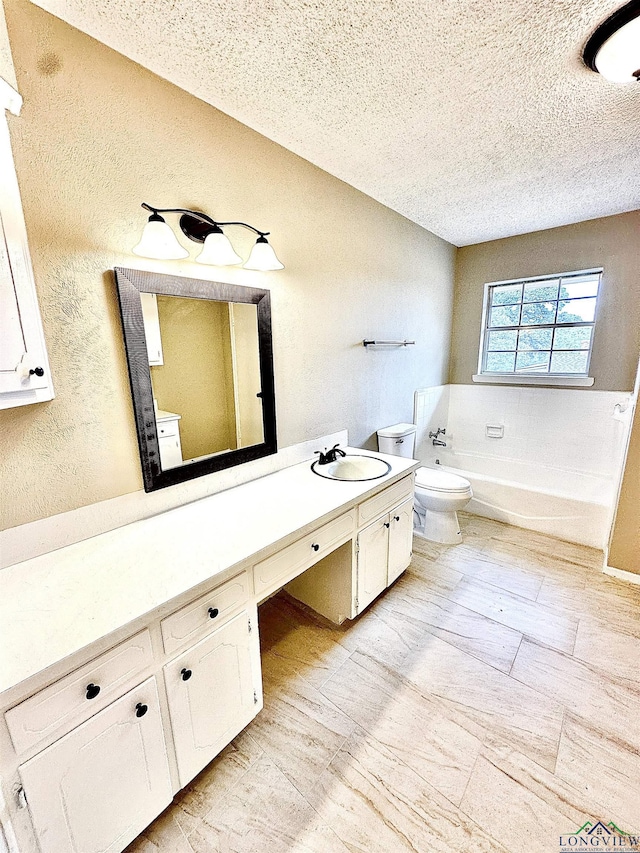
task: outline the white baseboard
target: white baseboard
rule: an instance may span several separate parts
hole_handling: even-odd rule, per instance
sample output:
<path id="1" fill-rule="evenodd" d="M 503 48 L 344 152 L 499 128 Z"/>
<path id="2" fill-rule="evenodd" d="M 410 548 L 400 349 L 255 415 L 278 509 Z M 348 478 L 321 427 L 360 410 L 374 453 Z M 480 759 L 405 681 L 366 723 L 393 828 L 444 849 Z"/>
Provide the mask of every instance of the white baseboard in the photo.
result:
<path id="1" fill-rule="evenodd" d="M 626 581 L 630 583 L 640 585 L 640 573 L 636 573 L 618 569 L 607 565 L 603 569 L 603 573 L 610 576 Z"/>
<path id="2" fill-rule="evenodd" d="M 280 449 L 275 454 L 150 493 L 138 491 L 48 517 L 0 532 L 0 570 L 7 567 L 126 525 L 234 487 L 314 457 L 314 451 L 325 449 L 337 443 L 348 446 L 348 431 L 341 431 Z"/>

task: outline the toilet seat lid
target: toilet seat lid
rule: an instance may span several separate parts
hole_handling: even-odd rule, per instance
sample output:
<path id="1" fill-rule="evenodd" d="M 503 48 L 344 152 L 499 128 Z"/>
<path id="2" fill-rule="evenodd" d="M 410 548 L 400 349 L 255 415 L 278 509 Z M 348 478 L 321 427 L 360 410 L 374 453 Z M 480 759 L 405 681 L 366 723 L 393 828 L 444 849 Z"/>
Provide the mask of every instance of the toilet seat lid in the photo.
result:
<path id="1" fill-rule="evenodd" d="M 464 492 L 470 489 L 470 485 L 469 481 L 460 476 L 447 472 L 424 467 L 419 467 L 416 472 L 416 485 L 436 491 L 451 492 Z"/>

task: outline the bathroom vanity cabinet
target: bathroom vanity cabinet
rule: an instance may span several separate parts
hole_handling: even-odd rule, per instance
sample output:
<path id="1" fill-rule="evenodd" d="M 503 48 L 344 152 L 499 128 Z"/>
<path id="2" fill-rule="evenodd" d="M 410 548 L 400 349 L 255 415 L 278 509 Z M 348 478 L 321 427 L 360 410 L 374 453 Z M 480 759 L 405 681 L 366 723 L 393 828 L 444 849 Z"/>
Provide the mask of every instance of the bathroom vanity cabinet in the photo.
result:
<path id="1" fill-rule="evenodd" d="M 27 652 L 8 682 L 4 672 L 0 684 L 0 775 L 5 806 L 0 814 L 9 853 L 120 853 L 169 803 L 263 708 L 257 605 L 282 587 L 336 622 L 355 617 L 407 567 L 411 556 L 413 472 L 418 463 L 393 459 L 394 470 L 379 482 L 335 484 L 314 476 L 306 463 L 5 570 L 1 577 L 22 566 L 26 586 L 37 581 L 41 569 L 60 607 L 68 606 L 80 624 L 84 614 L 76 612 L 80 599 L 89 597 L 94 611 L 87 614 L 75 640 L 67 639 L 69 655 L 62 648 L 46 648 L 46 611 L 22 630 L 25 602 L 16 601 L 15 631 L 28 630 L 39 665 Z M 118 549 L 166 530 L 168 543 L 175 532 L 173 524 L 183 531 L 183 564 L 163 572 L 161 542 L 152 554 L 157 566 L 140 564 L 140 554 L 132 555 L 130 570 L 117 575 Z M 148 570 L 156 588 L 131 589 L 128 603 L 101 586 L 103 567 L 113 584 L 146 583 L 142 576 Z M 102 608 L 131 607 L 141 611 L 133 620 L 122 613 L 109 616 L 115 630 L 106 631 L 97 626 Z M 236 515 L 237 506 L 262 505 L 265 518 L 255 519 L 253 531 Z M 230 539 L 222 539 L 201 523 L 216 518 Z M 91 562 L 94 577 L 78 570 L 75 557 Z M 208 571 L 203 564 L 207 554 L 213 564 L 212 550 L 220 559 Z M 32 669 L 21 680 L 17 669 Z M 245 542 L 233 537 L 244 528 Z"/>

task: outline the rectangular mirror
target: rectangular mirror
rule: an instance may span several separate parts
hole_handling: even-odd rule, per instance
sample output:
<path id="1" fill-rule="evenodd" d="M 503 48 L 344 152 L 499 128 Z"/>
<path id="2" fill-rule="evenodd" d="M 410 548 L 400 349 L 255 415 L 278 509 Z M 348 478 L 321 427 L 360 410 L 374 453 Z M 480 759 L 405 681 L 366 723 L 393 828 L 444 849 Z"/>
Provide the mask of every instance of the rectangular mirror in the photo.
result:
<path id="1" fill-rule="evenodd" d="M 116 267 L 115 273 L 131 384 L 145 491 L 151 491 L 267 455 L 277 451 L 269 291 L 264 290 Z"/>

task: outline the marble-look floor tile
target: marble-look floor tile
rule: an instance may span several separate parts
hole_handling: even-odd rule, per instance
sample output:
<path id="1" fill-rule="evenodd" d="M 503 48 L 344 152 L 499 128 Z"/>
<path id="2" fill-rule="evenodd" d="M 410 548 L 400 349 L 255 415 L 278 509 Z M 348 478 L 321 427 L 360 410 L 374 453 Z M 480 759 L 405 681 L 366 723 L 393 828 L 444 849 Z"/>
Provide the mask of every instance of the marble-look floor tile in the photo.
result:
<path id="1" fill-rule="evenodd" d="M 568 784 L 516 752 L 506 748 L 497 751 L 489 750 L 478 759 L 460 807 L 466 814 L 502 843 L 512 853 L 535 853 L 559 849 L 559 836 L 573 833 L 589 819 L 613 818 L 604 812 L 598 802 L 578 788 Z"/>
<path id="2" fill-rule="evenodd" d="M 406 661 L 417 654 L 429 636 L 422 625 L 405 620 L 400 621 L 379 599 L 366 612 L 349 624 L 345 623 L 341 643 L 349 652 L 363 651 L 396 667 L 401 672 Z"/>
<path id="3" fill-rule="evenodd" d="M 125 853 L 193 853 L 192 848 L 176 817 L 175 809 L 171 806 L 149 826 L 139 838 L 126 848 Z"/>
<path id="4" fill-rule="evenodd" d="M 452 591 L 463 577 L 463 573 L 447 567 L 440 564 L 438 560 L 430 560 L 414 554 L 412 558 L 411 563 L 407 570 L 407 574 L 412 574 L 421 578 L 436 592 L 445 595 Z"/>
<path id="5" fill-rule="evenodd" d="M 262 651 L 287 660 L 312 685 L 318 687 L 347 659 L 349 653 L 340 643 L 343 630 L 312 611 L 282 591 L 281 593 L 264 603 L 259 610 L 259 620 Z"/>
<path id="6" fill-rule="evenodd" d="M 629 745 L 622 740 L 609 738 L 602 731 L 567 713 L 565 717 L 559 748 L 556 774 L 575 787 L 586 792 L 603 806 L 606 816 L 627 832 L 640 833 L 640 754 L 637 748 Z"/>
<path id="7" fill-rule="evenodd" d="M 610 626 L 595 619 L 582 618 L 579 624 L 573 656 L 599 669 L 610 676 L 626 682 L 632 688 L 640 689 L 640 618 L 637 623 L 636 632 L 629 632 L 629 620 L 614 621 Z"/>
<path id="8" fill-rule="evenodd" d="M 640 629 L 640 607 L 633 597 L 627 597 L 613 593 L 605 587 L 599 585 L 597 573 L 587 575 L 585 588 L 577 589 L 566 583 L 560 583 L 554 578 L 549 577 L 545 579 L 537 599 L 537 603 L 563 611 L 576 617 L 594 618 L 604 623 L 610 623 L 614 630 L 618 623 L 635 624 L 636 628 L 630 631 L 637 634 Z M 629 628 L 625 627 L 624 631 L 629 632 Z"/>
<path id="9" fill-rule="evenodd" d="M 525 638 L 516 657 L 511 673 L 512 678 L 528 685 L 548 697 L 552 697 L 593 726 L 598 727 L 610 735 L 640 748 L 640 688 L 633 689 L 600 669 Z"/>
<path id="10" fill-rule="evenodd" d="M 493 555 L 484 553 L 472 546 L 463 544 L 449 550 L 436 561 L 438 565 L 446 566 L 460 572 L 469 577 L 511 592 L 528 599 L 535 601 L 544 580 L 544 575 L 514 567 L 495 559 Z"/>
<path id="11" fill-rule="evenodd" d="M 430 560 L 434 560 L 447 550 L 448 546 L 442 544 L 429 541 L 420 536 L 414 534 L 413 539 L 412 551 L 414 556 L 421 556 Z"/>
<path id="12" fill-rule="evenodd" d="M 604 562 L 604 556 L 602 551 L 589 547 L 548 536 L 538 532 L 505 524 L 490 537 L 505 541 L 517 546 L 521 546 L 533 552 L 554 556 L 561 560 L 589 568 L 601 570 Z"/>
<path id="13" fill-rule="evenodd" d="M 510 741 L 515 747 L 552 771 L 555 762 L 562 721 L 562 707 L 558 703 L 434 636 L 429 636 L 414 653 L 406 656 L 398 668 L 394 649 L 378 648 L 355 652 L 352 657 L 356 663 L 369 657 L 395 669 L 404 678 L 412 683 L 425 695 L 442 699 L 447 706 L 482 727 Z"/>
<path id="14" fill-rule="evenodd" d="M 303 795 L 312 786 L 355 726 L 354 722 L 320 692 L 294 673 L 288 678 L 281 671 L 275 679 L 271 680 L 274 666 L 287 666 L 288 662 L 274 659 L 270 653 L 263 658 L 265 669 L 264 708 L 249 726 L 248 731 L 258 745 Z"/>
<path id="15" fill-rule="evenodd" d="M 262 749 L 245 729 L 234 741 L 230 744 L 193 780 L 174 798 L 173 815 L 176 822 L 187 836 L 219 799 L 234 787 L 248 770 L 262 755 Z"/>
<path id="16" fill-rule="evenodd" d="M 459 605 L 442 595 L 433 591 L 421 578 L 407 573 L 396 584 L 393 594 L 382 599 L 381 608 L 387 610 L 398 620 L 410 620 L 441 639 L 505 672 L 509 672 L 522 638 L 521 633 L 473 611 Z"/>
<path id="17" fill-rule="evenodd" d="M 489 558 L 518 571 L 522 571 L 534 574 L 542 579 L 551 578 L 575 588 L 584 588 L 587 575 L 596 573 L 594 569 L 589 569 L 581 565 L 558 558 L 553 552 L 547 553 L 532 550 L 503 540 L 489 539 L 483 541 L 482 553 Z"/>
<path id="18" fill-rule="evenodd" d="M 449 597 L 458 604 L 472 610 L 524 634 L 560 650 L 571 652 L 573 648 L 578 625 L 578 620 L 573 616 L 556 609 L 533 602 L 522 597 L 476 580 L 464 578 Z"/>
<path id="19" fill-rule="evenodd" d="M 222 798 L 190 834 L 188 839 L 194 853 L 265 853 L 272 851 L 280 853 L 349 853 L 347 849 L 328 825 L 271 761 L 265 756 L 257 761 L 228 795 Z"/>
<path id="20" fill-rule="evenodd" d="M 333 828 L 349 850 L 370 853 L 442 853 L 507 853 L 502 847 L 413 770 L 408 767 L 372 737 L 363 732 L 356 732 L 335 757 L 310 795 L 310 801 L 325 822 Z"/>
<path id="21" fill-rule="evenodd" d="M 442 704 L 426 696 L 396 673 L 369 658 L 359 656 L 358 660 L 350 659 L 322 688 L 323 694 L 353 719 L 364 730 L 455 804 L 459 804 L 483 740 L 474 734 L 445 713 Z"/>

